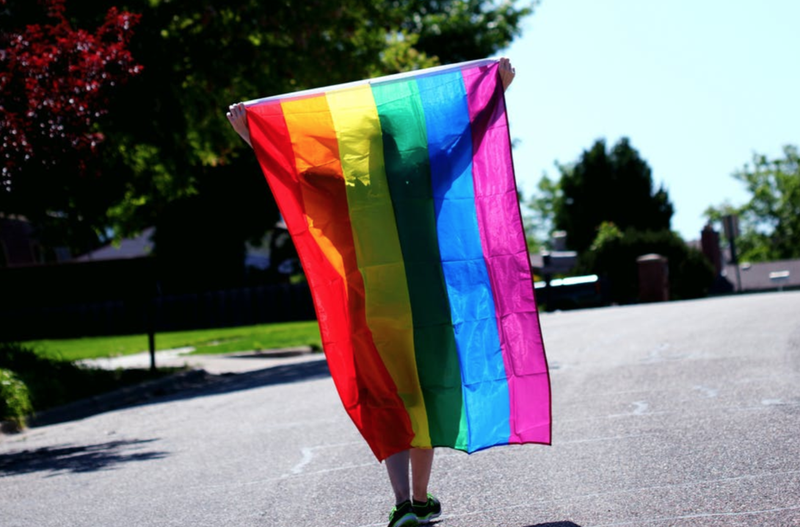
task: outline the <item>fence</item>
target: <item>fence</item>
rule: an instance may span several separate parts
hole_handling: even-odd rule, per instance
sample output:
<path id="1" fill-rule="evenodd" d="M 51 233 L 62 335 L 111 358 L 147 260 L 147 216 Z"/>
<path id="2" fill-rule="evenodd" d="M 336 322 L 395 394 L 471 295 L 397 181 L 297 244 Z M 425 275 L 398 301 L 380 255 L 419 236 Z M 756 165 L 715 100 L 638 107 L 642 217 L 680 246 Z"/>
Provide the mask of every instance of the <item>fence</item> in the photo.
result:
<path id="1" fill-rule="evenodd" d="M 248 325 L 283 321 L 314 320 L 315 314 L 307 284 L 275 285 L 153 297 L 149 300 L 123 299 L 10 309 L 0 309 L 0 340 L 5 341 L 146 333 L 148 328 L 148 317 L 152 316 L 153 324 L 156 332 Z"/>
<path id="2" fill-rule="evenodd" d="M 313 305 L 307 284 L 279 284 L 229 288 L 217 290 L 156 295 L 155 279 L 149 261 L 129 261 L 115 264 L 104 263 L 17 269 L 3 269 L 0 275 L 0 341 L 6 341 L 108 335 L 135 334 L 147 332 L 150 321 L 157 332 L 234 326 L 297 320 L 313 320 L 315 316 Z"/>

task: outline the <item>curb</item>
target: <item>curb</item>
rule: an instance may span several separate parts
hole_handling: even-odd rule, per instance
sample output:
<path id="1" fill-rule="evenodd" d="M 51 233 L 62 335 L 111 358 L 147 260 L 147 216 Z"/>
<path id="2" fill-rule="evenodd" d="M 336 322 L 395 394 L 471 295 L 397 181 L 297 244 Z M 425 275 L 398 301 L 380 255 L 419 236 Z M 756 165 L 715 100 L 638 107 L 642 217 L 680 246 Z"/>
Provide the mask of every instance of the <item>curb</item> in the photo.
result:
<path id="1" fill-rule="evenodd" d="M 13 435 L 21 432 L 25 430 L 25 428 L 20 429 L 17 424 L 11 421 L 0 421 L 0 439 L 5 435 Z"/>
<path id="2" fill-rule="evenodd" d="M 205 386 L 219 376 L 209 374 L 205 369 L 193 369 L 163 378 L 125 387 L 89 398 L 77 401 L 61 406 L 35 413 L 28 418 L 28 425 L 26 429 L 18 430 L 9 422 L 0 422 L 0 441 L 6 436 L 11 437 L 28 429 L 75 420 L 110 411 L 139 404 L 157 398 L 173 394 L 183 390 Z"/>
<path id="3" fill-rule="evenodd" d="M 166 377 L 122 388 L 62 406 L 35 413 L 29 420 L 30 428 L 71 420 L 80 419 L 88 416 L 138 404 L 159 397 L 172 394 L 185 389 L 197 387 L 205 384 L 212 376 L 205 369 L 194 369 Z"/>

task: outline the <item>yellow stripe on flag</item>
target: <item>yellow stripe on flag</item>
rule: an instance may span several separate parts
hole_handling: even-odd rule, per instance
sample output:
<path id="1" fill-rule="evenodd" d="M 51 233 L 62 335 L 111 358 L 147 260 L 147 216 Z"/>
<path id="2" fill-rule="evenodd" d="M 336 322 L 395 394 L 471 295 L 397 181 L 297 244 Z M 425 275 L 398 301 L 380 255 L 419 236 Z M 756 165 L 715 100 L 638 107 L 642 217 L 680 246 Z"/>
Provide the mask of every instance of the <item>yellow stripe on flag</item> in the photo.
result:
<path id="1" fill-rule="evenodd" d="M 405 270 L 384 163 L 383 141 L 377 108 L 369 84 L 354 88 L 329 92 L 327 98 L 338 142 L 342 169 L 346 184 L 348 205 L 358 266 L 364 279 L 366 302 L 366 318 L 377 349 L 393 379 L 410 417 L 415 436 L 412 447 L 431 447 L 428 420 L 415 362 L 412 315 Z"/>

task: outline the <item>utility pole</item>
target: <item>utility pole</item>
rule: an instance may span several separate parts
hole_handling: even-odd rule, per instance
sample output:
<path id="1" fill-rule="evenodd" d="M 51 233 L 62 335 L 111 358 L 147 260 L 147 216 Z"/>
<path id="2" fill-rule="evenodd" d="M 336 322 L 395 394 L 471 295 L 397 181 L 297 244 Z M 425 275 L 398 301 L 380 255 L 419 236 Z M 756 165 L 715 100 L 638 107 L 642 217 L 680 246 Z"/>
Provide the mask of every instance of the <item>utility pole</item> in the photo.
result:
<path id="1" fill-rule="evenodd" d="M 148 346 L 150 357 L 150 371 L 156 371 L 156 346 L 155 342 L 156 322 L 156 306 L 157 298 L 160 294 L 160 288 L 155 261 L 151 258 L 148 262 L 144 291 L 145 295 L 145 313 L 146 329 L 148 337 Z"/>
<path id="2" fill-rule="evenodd" d="M 727 240 L 728 238 L 731 257 L 731 261 L 734 265 L 736 270 L 737 286 L 737 292 L 742 293 L 741 277 L 740 270 L 736 248 L 735 240 L 739 233 L 738 217 L 734 214 L 728 214 L 722 218 L 723 226 Z"/>

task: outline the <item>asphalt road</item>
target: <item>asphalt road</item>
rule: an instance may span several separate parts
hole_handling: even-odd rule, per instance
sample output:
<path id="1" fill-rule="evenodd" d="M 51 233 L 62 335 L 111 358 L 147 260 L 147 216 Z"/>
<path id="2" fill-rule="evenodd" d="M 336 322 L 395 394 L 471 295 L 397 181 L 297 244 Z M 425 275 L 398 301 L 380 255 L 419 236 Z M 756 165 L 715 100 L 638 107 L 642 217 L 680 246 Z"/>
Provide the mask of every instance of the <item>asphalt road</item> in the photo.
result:
<path id="1" fill-rule="evenodd" d="M 800 292 L 777 293 L 548 314 L 541 316 L 553 385 L 554 444 L 501 447 L 471 455 L 445 450 L 437 451 L 431 490 L 441 498 L 445 512 L 438 526 L 567 527 L 640 526 L 800 526 Z M 377 463 L 343 411 L 323 360 L 306 361 L 220 377 L 132 406 L 73 421 L 38 428 L 0 439 L 0 526 L 385 526 L 392 498 L 383 467 Z"/>

